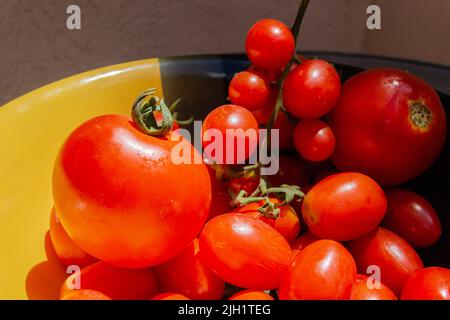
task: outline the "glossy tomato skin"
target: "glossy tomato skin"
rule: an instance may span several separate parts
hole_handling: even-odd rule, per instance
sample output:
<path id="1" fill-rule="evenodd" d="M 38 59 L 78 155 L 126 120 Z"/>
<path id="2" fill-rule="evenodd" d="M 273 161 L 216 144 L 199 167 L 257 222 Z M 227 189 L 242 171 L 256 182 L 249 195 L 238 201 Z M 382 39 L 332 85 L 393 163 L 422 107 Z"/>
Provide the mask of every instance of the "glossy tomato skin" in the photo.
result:
<path id="1" fill-rule="evenodd" d="M 61 300 L 112 300 L 111 298 L 104 294 L 98 291 L 94 290 L 85 289 L 81 289 L 73 292 L 61 298 Z"/>
<path id="2" fill-rule="evenodd" d="M 438 267 L 430 267 L 418 271 L 407 280 L 404 286 L 401 296 L 401 300 L 450 300 L 450 269 Z"/>
<path id="3" fill-rule="evenodd" d="M 419 78 L 409 73 L 395 69 L 371 69 L 355 75 L 344 84 L 341 96 L 330 117 L 330 124 L 335 134 L 337 143 L 333 159 L 334 164 L 342 171 L 357 171 L 369 175 L 383 185 L 396 185 L 407 181 L 419 175 L 431 165 L 442 149 L 446 135 L 446 119 L 444 110 L 438 96 L 432 87 Z"/>
<path id="4" fill-rule="evenodd" d="M 135 127 L 130 117 L 119 115 L 105 115 L 89 120 L 73 131 L 60 150 L 54 167 L 53 180 L 53 195 L 56 211 L 62 224 L 69 235 L 80 248 L 99 259 L 122 267 L 140 268 L 164 262 L 175 256 L 186 248 L 199 232 L 208 215 L 211 198 L 211 188 L 207 167 L 203 164 L 176 164 L 172 159 L 171 151 L 176 146 L 191 150 L 193 156 L 196 152 L 194 148 L 187 140 L 173 134 L 180 141 L 172 141 L 170 137 L 153 137 L 140 132 Z"/>
<path id="5" fill-rule="evenodd" d="M 249 71 L 241 71 L 243 72 L 236 73 L 230 83 L 228 89 L 228 96 L 232 103 L 243 107 L 249 110 L 255 110 L 262 107 L 266 102 L 267 104 L 270 94 L 270 86 L 268 82 L 257 73 Z"/>
<path id="6" fill-rule="evenodd" d="M 385 190 L 388 203 L 388 209 L 383 221 L 383 226 L 392 231 L 404 239 L 413 246 L 419 248 L 427 247 L 437 242 L 440 237 L 442 231 L 440 221 L 438 216 L 432 205 L 423 197 L 413 192 L 399 188 Z"/>
<path id="7" fill-rule="evenodd" d="M 288 269 L 291 251 L 288 242 L 275 230 L 264 222 L 249 216 L 235 213 L 228 213 L 214 218 L 206 224 L 199 238 L 200 250 L 200 256 L 204 263 L 223 280 L 238 287 L 259 290 L 266 290 L 278 287 L 283 273 Z"/>
<path id="8" fill-rule="evenodd" d="M 369 287 L 368 281 L 368 277 L 358 274 L 352 289 L 350 300 L 397 300 L 397 298 L 393 292 L 385 285 L 381 283 L 379 284 L 379 288 L 375 287 Z M 371 282 L 370 285 L 374 285 Z"/>
<path id="9" fill-rule="evenodd" d="M 273 300 L 275 299 L 271 296 L 263 292 L 254 290 L 243 290 L 231 296 L 228 300 Z"/>
<path id="10" fill-rule="evenodd" d="M 283 278 L 278 293 L 281 300 L 332 300 L 349 299 L 351 292 L 353 283 L 356 278 L 356 268 L 355 263 L 351 255 L 344 246 L 337 242 L 332 240 L 319 240 L 309 245 L 300 252 L 294 259 L 289 271 Z"/>
<path id="11" fill-rule="evenodd" d="M 369 177 L 358 173 L 354 173 L 347 172 L 333 175 L 326 178 L 317 183 L 307 194 L 303 201 L 302 208 L 302 215 L 309 228 L 312 233 L 320 238 L 332 239 L 339 241 L 346 241 L 358 238 L 372 230 L 380 223 L 385 213 L 387 205 L 384 193 L 380 186 L 373 180 Z"/>
<path id="12" fill-rule="evenodd" d="M 305 61 L 291 71 L 286 78 L 283 85 L 283 103 L 289 113 L 301 119 L 309 119 L 320 118 L 329 112 L 336 103 L 341 91 L 341 85 L 339 75 L 333 66 L 324 60 L 314 59 Z"/>
<path id="13" fill-rule="evenodd" d="M 216 300 L 222 298 L 224 291 L 224 281 L 218 277 L 211 271 L 210 271 L 200 259 L 198 254 L 199 250 L 198 239 L 196 239 L 188 248 L 175 258 L 161 265 L 155 267 L 155 269 L 158 280 L 160 290 L 167 292 L 176 292 L 188 297 L 193 300 Z"/>
<path id="14" fill-rule="evenodd" d="M 293 133 L 294 137 L 294 145 L 300 155 L 304 158 L 310 161 L 323 161 L 330 158 L 334 150 L 335 144 L 335 138 L 332 130 L 327 123 L 318 119 L 312 119 L 310 120 L 303 120 L 298 123 Z"/>
<path id="15" fill-rule="evenodd" d="M 190 300 L 189 298 L 181 294 L 173 293 L 169 292 L 167 293 L 162 293 L 158 294 L 151 298 L 151 300 Z"/>
<path id="16" fill-rule="evenodd" d="M 380 267 L 381 277 L 381 282 L 388 286 L 395 294 L 399 296 L 404 285 L 408 278 L 417 271 L 423 268 L 423 264 L 420 257 L 412 247 L 404 240 L 392 232 L 380 227 L 360 238 L 350 242 L 347 246 L 354 257 L 358 267 L 358 271 L 362 274 L 366 274 L 368 266 L 374 265 Z"/>
<path id="17" fill-rule="evenodd" d="M 294 54 L 295 46 L 295 40 L 289 28 L 281 22 L 273 19 L 262 19 L 254 24 L 248 32 L 245 44 L 247 56 L 255 67 L 264 70 L 279 70 L 288 63 Z"/>
<path id="18" fill-rule="evenodd" d="M 259 128 L 256 120 L 252 113 L 246 109 L 240 106 L 229 104 L 217 107 L 209 113 L 203 122 L 202 129 L 202 142 L 205 156 L 214 160 L 219 164 L 235 164 L 242 163 L 252 155 L 257 149 Z M 219 144 L 214 142 L 217 135 L 220 135 L 223 148 L 219 148 Z M 235 136 L 227 136 L 227 130 L 235 130 Z M 239 145 L 244 146 L 244 150 L 239 151 Z"/>

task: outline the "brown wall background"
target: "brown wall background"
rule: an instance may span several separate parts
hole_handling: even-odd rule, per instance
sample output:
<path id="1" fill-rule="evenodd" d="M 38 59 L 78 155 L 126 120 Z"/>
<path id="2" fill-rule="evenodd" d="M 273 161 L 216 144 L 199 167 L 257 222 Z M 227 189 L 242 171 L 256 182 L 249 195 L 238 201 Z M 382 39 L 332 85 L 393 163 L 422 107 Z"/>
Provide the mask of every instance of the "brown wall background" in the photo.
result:
<path id="1" fill-rule="evenodd" d="M 295 16 L 299 0 L 0 0 L 0 105 L 32 89 L 67 76 L 94 68 L 126 61 L 151 57 L 209 53 L 243 52 L 246 33 L 249 27 L 259 18 L 270 17 L 279 19 L 290 25 Z M 441 64 L 450 65 L 450 0 L 312 0 L 303 25 L 298 49 L 372 54 L 405 58 Z M 80 5 L 82 14 L 82 30 L 71 31 L 66 28 L 66 8 L 71 4 Z M 381 6 L 382 30 L 368 30 L 366 26 L 366 7 L 372 3 Z"/>

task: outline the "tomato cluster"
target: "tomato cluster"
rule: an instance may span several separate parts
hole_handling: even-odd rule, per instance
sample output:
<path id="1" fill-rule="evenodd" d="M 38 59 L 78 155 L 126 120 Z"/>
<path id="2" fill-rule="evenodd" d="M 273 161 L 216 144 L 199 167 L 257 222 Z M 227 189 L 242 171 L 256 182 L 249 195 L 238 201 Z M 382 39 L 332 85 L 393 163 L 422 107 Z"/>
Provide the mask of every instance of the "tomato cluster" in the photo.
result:
<path id="1" fill-rule="evenodd" d="M 341 85 L 340 75 L 331 63 L 320 59 L 300 59 L 295 56 L 295 39 L 289 28 L 280 21 L 265 18 L 250 28 L 245 45 L 251 67 L 235 75 L 229 84 L 228 97 L 231 103 L 217 107 L 204 119 L 202 137 L 205 161 L 199 164 L 174 164 L 169 157 L 176 143 L 167 136 L 177 131 L 152 135 L 142 131 L 143 125 L 126 116 L 108 115 L 89 120 L 74 131 L 63 145 L 56 161 L 53 180 L 55 208 L 51 215 L 50 231 L 55 250 L 62 263 L 81 266 L 81 272 L 71 275 L 62 286 L 60 298 L 69 300 L 92 299 L 143 299 L 166 300 L 207 299 L 255 300 L 294 299 L 389 300 L 402 299 L 450 299 L 450 269 L 425 266 L 415 248 L 427 247 L 437 242 L 442 232 L 438 214 L 428 200 L 413 192 L 397 187 L 387 187 L 412 179 L 430 166 L 442 147 L 446 130 L 445 115 L 440 101 L 432 88 L 417 77 L 399 70 L 377 69 L 362 72 Z M 258 132 L 262 126 L 279 130 L 281 156 L 276 159 L 279 169 L 276 175 L 261 177 L 259 166 L 242 166 L 256 151 L 259 139 Z M 224 136 L 222 148 L 212 148 L 216 134 Z M 197 151 L 181 136 L 177 136 L 195 158 Z M 241 130 L 241 134 L 230 138 L 226 134 L 229 129 Z M 238 141 L 244 140 L 245 153 L 238 153 Z M 227 286 L 236 289 L 234 294 L 225 294 Z M 256 135 L 245 135 L 250 130 Z"/>

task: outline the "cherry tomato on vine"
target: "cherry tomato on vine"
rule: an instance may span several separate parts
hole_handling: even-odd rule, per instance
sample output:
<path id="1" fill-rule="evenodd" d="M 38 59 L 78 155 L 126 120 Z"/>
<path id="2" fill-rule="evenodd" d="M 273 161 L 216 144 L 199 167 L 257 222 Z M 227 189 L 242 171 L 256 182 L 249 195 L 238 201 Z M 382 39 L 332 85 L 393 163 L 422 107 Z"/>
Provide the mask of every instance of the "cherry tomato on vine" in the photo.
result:
<path id="1" fill-rule="evenodd" d="M 366 276 L 358 274 L 352 289 L 350 300 L 397 300 L 397 298 L 393 292 L 387 286 L 382 283 L 375 284 Z"/>
<path id="2" fill-rule="evenodd" d="M 418 271 L 409 278 L 404 285 L 401 297 L 402 300 L 450 300 L 450 269 L 438 267 L 430 267 Z"/>
<path id="3" fill-rule="evenodd" d="M 151 298 L 151 300 L 191 300 L 185 296 L 181 294 L 173 293 L 160 293 Z"/>
<path id="4" fill-rule="evenodd" d="M 421 248 L 429 246 L 437 242 L 441 234 L 441 226 L 439 218 L 432 205 L 423 197 L 413 192 L 403 189 L 398 188 L 386 190 L 388 209 L 383 221 L 383 226 L 394 232 L 415 247 Z"/>
<path id="5" fill-rule="evenodd" d="M 265 293 L 260 291 L 252 290 L 244 290 L 235 294 L 228 299 L 229 300 L 274 300 L 274 298 L 268 294 Z"/>
<path id="6" fill-rule="evenodd" d="M 301 119 L 312 119 L 321 117 L 329 112 L 335 104 L 340 94 L 341 86 L 339 75 L 333 66 L 324 60 L 314 59 L 312 60 L 307 60 L 292 70 L 285 79 L 282 92 L 284 105 L 288 112 Z"/>
<path id="7" fill-rule="evenodd" d="M 351 255 L 344 246 L 337 242 L 332 240 L 319 240 L 305 247 L 294 259 L 289 271 L 283 278 L 278 293 L 281 300 L 319 300 L 342 299 L 348 299 L 351 293 L 352 287 L 356 277 L 356 268 L 355 263 Z"/>
<path id="8" fill-rule="evenodd" d="M 381 221 L 386 211 L 386 199 L 383 191 L 379 185 L 369 177 L 358 173 L 349 173 L 339 173 L 328 177 L 314 185 L 304 198 L 302 205 L 302 211 L 303 217 L 308 226 L 310 231 L 315 235 L 322 238 L 344 241 L 355 239 L 374 229 Z"/>
<path id="9" fill-rule="evenodd" d="M 322 161 L 330 158 L 334 150 L 335 144 L 335 138 L 332 130 L 328 125 L 328 124 L 318 119 L 314 119 L 310 120 L 303 120 L 299 122 L 295 128 L 293 137 L 295 146 L 299 154 L 304 158 L 310 161 Z"/>
<path id="10" fill-rule="evenodd" d="M 239 287 L 258 290 L 266 290 L 278 287 L 282 276 L 289 266 L 291 250 L 288 243 L 281 234 L 265 223 L 248 215 L 230 213 L 218 216 L 209 221 L 205 226 L 199 237 L 200 250 L 199 254 L 205 265 L 225 281 Z"/>
<path id="11" fill-rule="evenodd" d="M 246 191 L 248 195 L 254 192 L 258 187 L 260 183 L 260 178 L 261 178 L 259 170 L 252 170 L 248 172 L 245 172 L 243 176 L 239 177 L 231 177 L 228 183 L 228 188 L 236 195 L 242 190 Z"/>
<path id="12" fill-rule="evenodd" d="M 111 298 L 101 292 L 94 290 L 84 289 L 80 289 L 82 290 L 77 290 L 62 297 L 61 300 L 112 300 Z"/>
<path id="13" fill-rule="evenodd" d="M 270 87 L 269 83 L 255 72 L 243 71 L 235 74 L 230 83 L 228 89 L 228 96 L 232 103 L 243 107 L 249 110 L 255 110 L 262 107 L 268 102 L 270 94 Z"/>
<path id="14" fill-rule="evenodd" d="M 290 61 L 294 54 L 295 46 L 295 40 L 289 28 L 281 22 L 273 19 L 262 19 L 254 24 L 248 32 L 245 44 L 247 56 L 256 68 L 266 70 L 279 70 L 283 67 Z"/>

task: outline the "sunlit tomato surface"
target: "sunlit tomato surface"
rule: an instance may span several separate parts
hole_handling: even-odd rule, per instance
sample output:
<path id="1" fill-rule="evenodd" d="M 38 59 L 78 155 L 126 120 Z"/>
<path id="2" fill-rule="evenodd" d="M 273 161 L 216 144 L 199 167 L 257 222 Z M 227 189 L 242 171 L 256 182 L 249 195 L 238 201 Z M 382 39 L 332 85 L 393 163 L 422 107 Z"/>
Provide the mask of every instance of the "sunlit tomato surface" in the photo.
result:
<path id="1" fill-rule="evenodd" d="M 184 295 L 194 300 L 212 300 L 219 299 L 223 296 L 224 290 L 224 282 L 205 266 L 198 256 L 199 248 L 197 239 L 192 243 L 188 248 L 175 258 L 161 265 L 155 267 L 156 274 L 158 279 L 160 290 L 166 292 L 176 292 Z"/>
<path id="2" fill-rule="evenodd" d="M 356 171 L 365 173 L 384 185 L 393 185 L 402 183 L 419 175 L 431 165 L 443 147 L 446 134 L 446 119 L 444 110 L 438 96 L 432 87 L 414 75 L 397 69 L 371 69 L 355 75 L 344 84 L 341 96 L 331 115 L 331 126 L 336 137 L 336 147 L 333 159 L 336 166 L 343 171 Z"/>
<path id="3" fill-rule="evenodd" d="M 419 256 L 411 246 L 404 240 L 392 232 L 382 228 L 377 228 L 368 234 L 356 240 L 352 241 L 348 244 L 349 249 L 356 261 L 359 273 L 366 274 L 368 266 L 375 266 L 380 267 L 381 277 L 381 282 L 388 286 L 395 294 L 399 296 L 406 280 L 415 272 L 423 268 L 423 264 Z"/>
<path id="4" fill-rule="evenodd" d="M 283 102 L 288 112 L 301 119 L 311 119 L 318 118 L 328 113 L 336 103 L 340 93 L 341 87 L 340 79 L 339 75 L 333 66 L 324 60 L 313 59 L 305 61 L 290 72 L 286 78 L 283 85 Z"/>
<path id="5" fill-rule="evenodd" d="M 438 267 L 428 267 L 417 272 L 406 281 L 401 296 L 401 300 L 450 300 L 450 269 Z"/>
<path id="6" fill-rule="evenodd" d="M 77 290 L 77 285 L 81 285 L 78 289 L 87 289 L 99 291 L 103 293 L 114 300 L 144 300 L 148 299 L 158 292 L 157 281 L 153 271 L 149 268 L 143 269 L 126 269 L 110 265 L 104 262 L 98 262 L 82 269 L 81 272 L 75 272 L 70 275 L 62 285 L 60 295 L 63 298 L 69 294 L 71 294 Z"/>
<path id="7" fill-rule="evenodd" d="M 332 155 L 335 145 L 335 138 L 333 132 L 328 124 L 318 119 L 313 119 L 311 120 L 303 120 L 298 123 L 294 130 L 293 137 L 295 147 L 300 155 L 304 158 L 311 161 L 322 161 L 327 159 Z"/>
<path id="8" fill-rule="evenodd" d="M 293 36 L 289 28 L 281 22 L 273 19 L 263 19 L 254 24 L 248 32 L 245 44 L 247 56 L 255 67 L 264 70 L 278 70 L 287 64 L 294 55 L 295 41 Z"/>
<path id="9" fill-rule="evenodd" d="M 382 283 L 377 284 L 373 281 L 367 277 L 363 275 L 358 275 L 352 289 L 350 300 L 397 300 L 397 298 L 393 292 L 387 286 Z"/>
<path id="10" fill-rule="evenodd" d="M 304 219 L 308 226 L 310 231 L 318 237 L 342 241 L 355 239 L 374 229 L 381 222 L 386 210 L 386 199 L 383 191 L 379 185 L 369 177 L 358 173 L 340 173 L 327 177 L 312 187 L 303 200 L 302 209 L 302 214 Z"/>
<path id="11" fill-rule="evenodd" d="M 84 289 L 80 289 L 68 294 L 61 298 L 61 300 L 112 300 L 111 298 L 101 292 L 94 290 Z"/>
<path id="12" fill-rule="evenodd" d="M 265 293 L 260 291 L 252 290 L 243 290 L 233 295 L 228 299 L 231 300 L 274 300 L 274 298 L 268 294 Z"/>
<path id="13" fill-rule="evenodd" d="M 258 140 L 258 124 L 252 113 L 246 109 L 240 106 L 229 104 L 218 107 L 209 113 L 203 122 L 202 131 L 202 141 L 205 155 L 220 164 L 235 164 L 242 163 L 257 150 Z"/>
<path id="14" fill-rule="evenodd" d="M 265 202 L 261 201 L 259 202 L 254 202 L 242 207 L 237 208 L 235 212 L 248 215 L 261 220 L 271 226 L 276 230 L 290 243 L 294 241 L 298 235 L 300 231 L 300 223 L 299 218 L 293 208 L 288 204 L 281 206 L 279 206 L 280 212 L 278 217 L 274 219 L 268 217 L 264 217 L 258 210 L 258 208 L 263 206 Z M 282 203 L 281 201 L 275 198 L 271 198 L 271 201 L 276 204 Z"/>
<path id="15" fill-rule="evenodd" d="M 278 158 L 273 160 L 277 162 L 273 164 L 278 167 L 278 172 L 274 175 L 267 176 L 268 180 L 273 186 L 277 187 L 283 184 L 296 185 L 302 188 L 310 184 L 310 177 L 308 171 L 305 166 L 301 159 L 295 156 L 280 154 Z"/>
<path id="16" fill-rule="evenodd" d="M 160 293 L 151 298 L 151 300 L 190 300 L 189 298 L 181 294 L 173 293 Z"/>
<path id="17" fill-rule="evenodd" d="M 60 222 L 53 207 L 51 212 L 50 221 L 50 235 L 52 243 L 59 260 L 66 266 L 72 265 L 76 265 L 81 268 L 91 264 L 97 261 L 96 259 L 85 252 L 78 247 L 68 235 L 65 231 Z"/>
<path id="18" fill-rule="evenodd" d="M 282 276 L 289 266 L 291 250 L 288 243 L 283 236 L 266 223 L 247 215 L 232 213 L 216 216 L 206 224 L 199 238 L 200 250 L 200 256 L 204 263 L 221 278 L 225 281 L 239 287 L 258 290 L 266 290 L 278 287 Z"/>
<path id="19" fill-rule="evenodd" d="M 53 194 L 56 211 L 62 224 L 69 235 L 80 248 L 97 258 L 119 266 L 136 268 L 148 266 L 164 262 L 180 253 L 196 237 L 207 217 L 211 199 L 210 179 L 205 164 L 177 164 L 172 161 L 171 151 L 176 146 L 191 151 L 191 156 L 197 152 L 189 142 L 180 136 L 180 141 L 173 141 L 168 137 L 153 137 L 140 132 L 135 127 L 130 117 L 119 115 L 106 115 L 91 119 L 73 131 L 63 145 L 59 153 L 54 167 L 53 182 Z"/>
<path id="20" fill-rule="evenodd" d="M 283 278 L 278 292 L 280 299 L 299 300 L 314 300 L 347 299 L 350 297 L 353 283 L 356 277 L 356 268 L 355 263 L 351 255 L 344 246 L 337 242 L 332 240 L 319 240 L 309 245 L 300 252 L 294 259 L 289 271 Z"/>
<path id="21" fill-rule="evenodd" d="M 432 205 L 423 197 L 413 192 L 404 189 L 397 188 L 385 190 L 388 203 L 388 209 L 383 221 L 383 225 L 388 229 L 394 232 L 415 247 L 421 248 L 429 246 L 435 243 L 439 238 L 441 234 L 441 226 L 439 218 Z"/>
<path id="22" fill-rule="evenodd" d="M 266 102 L 267 104 L 270 94 L 270 86 L 268 82 L 257 73 L 248 71 L 241 71 L 243 72 L 236 73 L 230 83 L 228 89 L 228 96 L 232 103 L 243 107 L 249 110 L 254 110 L 262 107 Z"/>

